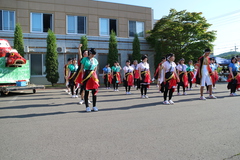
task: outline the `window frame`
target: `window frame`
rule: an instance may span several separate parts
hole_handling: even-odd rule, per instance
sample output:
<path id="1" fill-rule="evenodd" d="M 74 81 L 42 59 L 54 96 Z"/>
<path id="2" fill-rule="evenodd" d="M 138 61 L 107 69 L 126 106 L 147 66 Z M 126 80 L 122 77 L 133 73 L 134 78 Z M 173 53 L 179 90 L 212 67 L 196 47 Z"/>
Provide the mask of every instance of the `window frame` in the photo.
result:
<path id="1" fill-rule="evenodd" d="M 117 37 L 118 33 L 118 20 L 117 19 L 109 18 L 99 18 L 99 36 L 110 36 L 111 32 L 110 34 L 111 30 L 110 32 L 110 20 L 116 20 L 116 32 L 115 33 Z M 108 34 L 101 34 L 101 19 L 107 19 L 108 21 Z"/>
<path id="2" fill-rule="evenodd" d="M 76 35 L 77 34 L 82 35 L 86 35 L 87 33 L 87 17 L 85 16 L 69 15 L 66 15 L 66 34 L 75 34 Z M 68 16 L 73 16 L 74 18 L 75 24 L 75 28 L 74 26 L 75 33 L 68 33 Z M 86 33 L 78 33 L 78 28 L 77 30 L 78 26 L 78 17 L 84 17 L 84 24 L 85 22 L 84 27 L 84 32 Z"/>
<path id="3" fill-rule="evenodd" d="M 33 33 L 46 33 L 48 32 L 43 32 L 44 29 L 43 24 L 43 15 L 46 14 L 52 15 L 52 19 L 51 22 L 52 20 L 51 24 L 52 26 L 51 30 L 54 31 L 54 15 L 51 13 L 45 13 L 35 12 L 31 12 L 30 15 L 30 32 Z M 32 20 L 33 17 L 32 14 L 35 13 L 41 14 L 41 31 L 33 31 L 32 29 L 33 25 Z"/>
<path id="4" fill-rule="evenodd" d="M 43 64 L 45 64 L 43 56 L 45 55 L 45 60 L 46 58 L 46 54 L 38 53 L 30 53 L 30 58 L 29 56 L 30 62 L 30 76 L 33 77 L 45 77 L 46 76 L 45 69 L 46 71 L 46 66 Z M 31 71 L 32 73 L 32 60 L 31 62 L 32 55 L 38 55 L 36 54 L 41 55 L 41 59 L 42 67 L 41 65 L 42 74 L 40 75 L 32 75 Z"/>
<path id="5" fill-rule="evenodd" d="M 139 21 L 129 20 L 128 23 L 128 36 L 133 38 L 134 38 L 134 35 L 137 34 L 138 34 L 138 37 L 140 38 L 144 38 L 145 36 L 145 22 L 141 21 Z M 133 36 L 132 36 L 131 37 L 129 32 L 130 32 L 130 21 L 137 23 L 135 24 L 136 32 L 136 34 L 135 32 Z M 142 23 L 143 25 L 142 24 L 143 28 L 143 36 L 139 36 L 139 33 L 141 33 L 141 32 L 137 33 L 137 26 L 138 23 Z"/>
<path id="6" fill-rule="evenodd" d="M 2 11 L 2 17 L 1 18 L 2 22 L 1 21 L 0 23 L 2 23 L 1 26 L 2 26 L 2 30 L 1 28 L 0 31 L 14 32 L 16 24 L 16 12 L 12 10 L 0 10 Z M 8 24 L 9 28 L 11 28 L 10 25 L 11 27 L 10 22 L 11 24 L 10 17 L 10 12 L 13 12 L 13 30 L 8 29 L 10 30 L 5 30 L 4 27 L 4 14 L 3 16 L 4 13 L 3 12 L 6 11 L 8 12 Z"/>

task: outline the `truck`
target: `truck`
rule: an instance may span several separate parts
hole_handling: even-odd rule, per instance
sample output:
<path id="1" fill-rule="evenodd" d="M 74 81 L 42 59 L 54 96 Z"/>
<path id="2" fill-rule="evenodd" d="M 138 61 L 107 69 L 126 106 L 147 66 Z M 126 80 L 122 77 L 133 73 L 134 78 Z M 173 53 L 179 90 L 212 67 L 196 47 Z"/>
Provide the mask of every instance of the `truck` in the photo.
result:
<path id="1" fill-rule="evenodd" d="M 35 92 L 36 94 L 36 89 L 43 89 L 46 87 L 43 85 L 39 85 L 29 84 L 30 80 L 30 65 L 29 60 L 24 59 L 18 52 L 17 50 L 13 49 L 12 48 L 9 42 L 5 39 L 0 39 L 0 96 L 4 94 L 6 95 L 10 92 L 13 91 L 32 90 L 34 94 Z"/>

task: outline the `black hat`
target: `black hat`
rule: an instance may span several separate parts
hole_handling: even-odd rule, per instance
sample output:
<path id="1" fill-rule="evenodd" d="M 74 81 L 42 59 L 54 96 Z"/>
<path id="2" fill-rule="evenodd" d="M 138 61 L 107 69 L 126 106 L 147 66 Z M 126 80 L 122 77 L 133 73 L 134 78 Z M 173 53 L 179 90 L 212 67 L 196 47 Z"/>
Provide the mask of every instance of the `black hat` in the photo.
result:
<path id="1" fill-rule="evenodd" d="M 96 55 L 96 53 L 95 48 L 91 48 L 88 52 L 91 54 Z"/>
<path id="2" fill-rule="evenodd" d="M 146 56 L 148 55 L 143 55 L 141 59 L 143 60 L 148 57 Z"/>
<path id="3" fill-rule="evenodd" d="M 206 51 L 204 52 L 210 52 L 212 51 L 208 48 L 204 50 Z"/>

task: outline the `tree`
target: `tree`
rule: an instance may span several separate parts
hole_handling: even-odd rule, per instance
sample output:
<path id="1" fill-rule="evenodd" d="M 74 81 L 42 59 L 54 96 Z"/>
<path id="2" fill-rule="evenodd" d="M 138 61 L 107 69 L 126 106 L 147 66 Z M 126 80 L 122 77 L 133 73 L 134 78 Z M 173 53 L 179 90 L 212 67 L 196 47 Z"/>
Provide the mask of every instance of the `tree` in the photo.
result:
<path id="1" fill-rule="evenodd" d="M 82 36 L 80 40 L 80 42 L 82 45 L 81 50 L 84 51 L 82 50 L 87 50 L 88 48 L 88 41 L 86 36 Z"/>
<path id="2" fill-rule="evenodd" d="M 209 27 L 211 26 L 204 17 L 201 17 L 202 13 L 191 12 L 187 12 L 185 10 L 178 12 L 174 9 L 171 9 L 169 15 L 162 18 L 157 22 L 152 30 L 148 32 L 150 34 L 146 39 L 152 48 L 156 49 L 158 47 L 157 52 L 158 50 L 157 56 L 161 55 L 162 56 L 171 53 L 175 54 L 177 60 L 183 57 L 187 61 L 191 59 L 195 60 L 202 55 L 205 48 L 213 48 L 212 42 L 216 39 L 216 31 L 208 31 Z"/>
<path id="3" fill-rule="evenodd" d="M 17 23 L 15 28 L 14 37 L 14 49 L 16 49 L 20 55 L 24 57 L 25 52 L 24 51 L 24 47 L 23 38 L 21 26 L 19 23 Z"/>
<path id="4" fill-rule="evenodd" d="M 45 60 L 46 68 L 46 77 L 49 82 L 51 82 L 52 86 L 54 86 L 54 84 L 58 82 L 59 77 L 58 68 L 58 57 L 57 50 L 56 37 L 54 33 L 49 29 L 48 32 L 47 41 L 47 45 L 46 62 Z"/>
<path id="5" fill-rule="evenodd" d="M 135 34 L 134 39 L 132 45 L 133 52 L 132 55 L 132 59 L 134 60 L 138 60 L 139 63 L 141 59 L 140 46 L 140 44 L 139 39 L 137 34 Z"/>
<path id="6" fill-rule="evenodd" d="M 111 66 L 113 66 L 115 61 L 118 61 L 118 55 L 117 42 L 116 35 L 114 31 L 112 30 L 110 35 L 109 44 L 108 58 L 107 61 L 110 65 Z"/>

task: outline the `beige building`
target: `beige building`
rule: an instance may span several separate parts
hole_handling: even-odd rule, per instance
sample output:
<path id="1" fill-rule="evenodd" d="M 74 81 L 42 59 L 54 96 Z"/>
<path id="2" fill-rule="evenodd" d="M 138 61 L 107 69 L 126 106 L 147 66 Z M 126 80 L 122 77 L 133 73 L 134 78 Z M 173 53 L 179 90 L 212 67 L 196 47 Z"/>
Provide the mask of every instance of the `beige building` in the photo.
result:
<path id="1" fill-rule="evenodd" d="M 0 37 L 8 40 L 13 45 L 14 28 L 16 23 L 20 23 L 23 31 L 25 51 L 27 53 L 26 58 L 30 60 L 31 66 L 31 83 L 42 84 L 48 84 L 45 77 L 45 65 L 44 65 L 46 49 L 46 40 L 48 28 L 52 29 L 57 38 L 59 69 L 60 76 L 59 83 L 64 83 L 63 72 L 63 67 L 69 57 L 76 57 L 77 53 L 77 48 L 79 44 L 81 36 L 86 35 L 88 39 L 88 47 L 96 48 L 97 52 L 97 58 L 99 61 L 99 68 L 98 72 L 101 76 L 102 69 L 107 62 L 108 44 L 110 32 L 113 29 L 117 34 L 119 57 L 120 64 L 124 66 L 126 61 L 132 53 L 132 43 L 134 34 L 137 33 L 141 44 L 141 54 L 145 54 L 149 55 L 149 62 L 153 62 L 153 57 L 154 53 L 149 47 L 145 40 L 147 30 L 151 30 L 153 25 L 153 12 L 151 8 L 143 7 L 121 4 L 88 0 L 5 0 L 1 0 L 0 7 Z M 153 71 L 153 63 L 150 64 Z"/>

